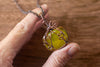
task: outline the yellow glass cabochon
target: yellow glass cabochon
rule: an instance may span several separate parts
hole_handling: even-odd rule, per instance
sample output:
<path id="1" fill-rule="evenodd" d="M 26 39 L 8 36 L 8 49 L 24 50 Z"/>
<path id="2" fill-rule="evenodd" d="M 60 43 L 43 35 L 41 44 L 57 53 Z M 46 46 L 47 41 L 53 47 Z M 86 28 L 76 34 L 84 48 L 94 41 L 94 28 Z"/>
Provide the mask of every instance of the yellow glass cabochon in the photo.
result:
<path id="1" fill-rule="evenodd" d="M 61 48 L 66 45 L 66 42 L 68 42 L 68 35 L 67 32 L 65 30 L 62 26 L 57 27 L 57 28 L 49 32 L 48 33 L 46 38 L 46 40 L 44 39 L 45 37 L 43 37 L 43 42 L 45 46 L 48 50 L 53 51 L 53 50 L 56 50 Z M 61 37 L 63 38 L 62 40 Z M 62 33 L 63 33 L 63 34 Z M 64 39 L 64 40 L 63 40 Z"/>

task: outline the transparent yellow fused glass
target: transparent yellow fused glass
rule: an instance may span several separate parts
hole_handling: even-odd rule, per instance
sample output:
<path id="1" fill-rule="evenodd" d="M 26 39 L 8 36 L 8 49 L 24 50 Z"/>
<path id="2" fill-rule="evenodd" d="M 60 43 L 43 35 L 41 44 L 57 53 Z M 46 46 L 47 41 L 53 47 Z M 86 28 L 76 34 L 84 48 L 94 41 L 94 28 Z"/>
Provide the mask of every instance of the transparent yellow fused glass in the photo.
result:
<path id="1" fill-rule="evenodd" d="M 61 48 L 61 47 L 65 46 L 68 41 L 68 36 L 66 32 L 63 27 L 59 26 L 61 27 L 58 27 L 55 29 L 49 32 L 48 33 L 45 39 L 44 38 L 43 36 L 43 41 L 45 46 L 47 49 L 53 51 L 51 50 L 56 50 Z"/>

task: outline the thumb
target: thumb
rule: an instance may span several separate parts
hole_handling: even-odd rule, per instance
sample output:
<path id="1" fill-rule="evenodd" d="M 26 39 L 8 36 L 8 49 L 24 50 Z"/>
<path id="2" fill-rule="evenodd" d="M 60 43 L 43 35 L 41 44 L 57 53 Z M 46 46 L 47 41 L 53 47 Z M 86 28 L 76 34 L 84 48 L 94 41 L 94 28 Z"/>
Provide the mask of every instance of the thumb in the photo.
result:
<path id="1" fill-rule="evenodd" d="M 71 56 L 73 56 L 78 52 L 80 48 L 78 44 L 74 43 L 70 43 L 69 45 L 59 50 L 57 50 L 54 52 L 52 54 L 48 59 L 44 65 L 42 66 L 45 67 L 64 67 L 64 66 L 68 61 L 69 60 L 73 57 Z"/>

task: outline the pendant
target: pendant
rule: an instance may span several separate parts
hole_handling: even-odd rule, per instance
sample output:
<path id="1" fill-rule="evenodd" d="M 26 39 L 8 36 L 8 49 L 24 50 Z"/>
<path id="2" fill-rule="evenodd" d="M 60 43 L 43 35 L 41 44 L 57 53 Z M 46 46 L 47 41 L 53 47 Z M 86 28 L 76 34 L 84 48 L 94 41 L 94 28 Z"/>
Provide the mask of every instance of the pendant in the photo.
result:
<path id="1" fill-rule="evenodd" d="M 46 48 L 51 51 L 53 51 L 61 48 L 65 46 L 68 41 L 68 35 L 63 27 L 60 26 L 56 28 L 47 32 L 47 34 L 43 36 L 43 43 Z"/>

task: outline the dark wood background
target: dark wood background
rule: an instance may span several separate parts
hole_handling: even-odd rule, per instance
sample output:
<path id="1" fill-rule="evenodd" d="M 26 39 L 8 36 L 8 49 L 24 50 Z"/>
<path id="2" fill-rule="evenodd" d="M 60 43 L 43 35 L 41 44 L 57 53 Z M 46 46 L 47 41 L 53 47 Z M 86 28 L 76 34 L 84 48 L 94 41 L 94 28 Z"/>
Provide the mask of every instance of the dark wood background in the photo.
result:
<path id="1" fill-rule="evenodd" d="M 81 49 L 80 53 L 76 55 L 73 59 L 68 62 L 68 64 L 66 64 L 66 67 L 100 67 L 100 0 L 41 0 L 42 2 L 48 4 L 49 8 L 49 14 L 53 19 L 54 21 L 58 23 L 65 28 L 69 35 L 69 41 L 72 42 L 76 42 L 80 44 Z M 36 31 L 36 32 L 33 36 L 31 40 L 26 44 L 18 54 L 15 59 L 14 62 L 14 66 L 17 67 L 40 67 L 44 64 L 48 57 L 51 53 L 51 52 L 45 49 L 45 48 L 42 44 L 42 37 L 44 33 L 44 29 L 42 28 Z M 24 18 L 25 15 L 24 15 L 17 9 L 15 3 L 12 1 L 14 0 L 0 0 L 0 39 L 1 41 L 19 21 Z M 27 10 L 32 9 L 36 7 L 36 0 L 18 0 L 19 2 L 25 10 Z"/>

